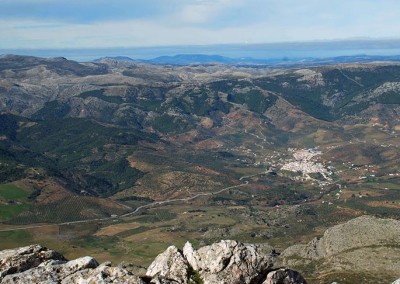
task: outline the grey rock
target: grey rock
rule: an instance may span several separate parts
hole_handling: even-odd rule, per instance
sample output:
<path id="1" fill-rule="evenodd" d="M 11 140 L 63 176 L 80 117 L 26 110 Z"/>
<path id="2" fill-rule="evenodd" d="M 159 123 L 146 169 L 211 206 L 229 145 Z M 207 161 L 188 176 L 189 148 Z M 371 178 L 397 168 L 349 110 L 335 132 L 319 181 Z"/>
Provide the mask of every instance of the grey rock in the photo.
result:
<path id="1" fill-rule="evenodd" d="M 65 259 L 62 255 L 55 251 L 46 248 L 39 245 L 32 245 L 30 246 L 22 247 L 15 249 L 11 249 L 0 251 L 0 282 L 6 276 L 10 274 L 19 273 L 38 266 L 43 262 L 49 260 L 56 260 L 65 261 Z"/>
<path id="2" fill-rule="evenodd" d="M 268 273 L 267 277 L 262 284 L 307 284 L 306 280 L 296 271 L 289 269 L 279 269 Z"/>
<path id="3" fill-rule="evenodd" d="M 369 216 L 362 216 L 339 225 L 327 229 L 321 238 L 316 238 L 304 245 L 297 245 L 287 248 L 280 256 L 277 265 L 293 267 L 304 267 L 304 265 L 308 265 L 316 267 L 320 273 L 336 271 L 350 271 L 360 273 L 383 273 L 397 277 L 400 270 L 399 254 L 400 256 L 400 221 L 391 219 L 382 219 Z M 374 260 L 372 266 L 370 260 Z"/>
<path id="4" fill-rule="evenodd" d="M 166 251 L 157 256 L 147 270 L 146 275 L 153 278 L 158 277 L 165 280 L 174 281 L 177 283 L 186 283 L 188 278 L 188 271 L 189 267 L 188 263 L 179 250 L 174 246 L 169 246 Z M 157 283 L 155 279 L 153 279 L 153 283 Z"/>
<path id="5" fill-rule="evenodd" d="M 400 278 L 398 279 L 391 284 L 400 284 Z"/>
<path id="6" fill-rule="evenodd" d="M 189 242 L 186 244 L 183 250 L 184 255 L 191 266 L 199 273 L 205 284 L 218 283 L 256 283 L 264 278 L 273 265 L 274 259 L 269 246 L 244 244 L 239 242 L 228 240 L 224 240 L 208 246 L 203 247 L 196 251 Z"/>
<path id="7" fill-rule="evenodd" d="M 389 219 L 381 219 L 370 216 L 362 216 L 351 220 L 346 223 L 327 229 L 322 238 L 315 238 L 306 245 L 296 245 L 287 249 L 282 253 L 282 257 L 287 257 L 296 254 L 304 258 L 315 259 L 315 260 L 336 255 L 343 252 L 354 250 L 360 248 L 372 246 L 391 246 L 395 244 L 400 244 L 400 221 Z"/>
<path id="8" fill-rule="evenodd" d="M 99 265 L 95 259 L 88 256 L 69 261 L 56 251 L 50 250 L 39 245 L 33 245 L 25 247 L 0 251 L 0 283 L 18 284 L 19 283 L 78 283 L 82 284 L 91 283 L 120 283 L 145 284 L 145 282 L 139 277 L 122 268 L 116 267 L 111 267 L 111 263 L 106 263 Z"/>
<path id="9" fill-rule="evenodd" d="M 88 283 L 96 283 L 100 284 L 113 283 L 118 283 L 141 284 L 145 284 L 145 282 L 139 277 L 133 274 L 122 268 L 118 267 L 110 267 L 110 263 L 101 264 L 101 265 L 94 269 L 86 269 L 75 273 L 65 278 L 61 282 L 62 284 L 75 283 L 85 284 Z"/>
<path id="10" fill-rule="evenodd" d="M 42 263 L 38 266 L 20 273 L 12 274 L 8 275 L 4 277 L 1 283 L 17 283 L 59 283 L 63 279 L 77 272 L 77 271 L 89 268 L 94 268 L 98 266 L 97 261 L 93 258 L 87 256 L 70 261 L 56 260 L 49 260 Z"/>
<path id="11" fill-rule="evenodd" d="M 59 253 L 36 245 L 10 250 L 0 251 L 0 264 L 1 274 L 0 283 L 14 284 L 25 283 L 58 283 L 65 284 L 69 283 L 90 284 L 122 283 L 141 284 L 187 284 L 191 278 L 191 283 L 196 283 L 195 278 L 200 277 L 204 284 L 251 284 L 260 283 L 267 284 L 282 283 L 305 284 L 304 279 L 296 272 L 289 269 L 272 270 L 275 255 L 270 246 L 258 244 L 246 244 L 229 240 L 225 240 L 196 250 L 187 242 L 182 252 L 176 246 L 171 246 L 164 252 L 157 256 L 146 272 L 147 277 L 140 277 L 125 269 L 126 264 L 113 268 L 109 262 L 99 265 L 95 259 L 88 256 L 68 261 Z"/>
<path id="12" fill-rule="evenodd" d="M 153 277 L 150 283 L 153 284 L 176 284 L 187 283 L 185 282 L 177 282 L 173 280 L 166 279 L 159 276 L 155 276 L 154 279 Z"/>

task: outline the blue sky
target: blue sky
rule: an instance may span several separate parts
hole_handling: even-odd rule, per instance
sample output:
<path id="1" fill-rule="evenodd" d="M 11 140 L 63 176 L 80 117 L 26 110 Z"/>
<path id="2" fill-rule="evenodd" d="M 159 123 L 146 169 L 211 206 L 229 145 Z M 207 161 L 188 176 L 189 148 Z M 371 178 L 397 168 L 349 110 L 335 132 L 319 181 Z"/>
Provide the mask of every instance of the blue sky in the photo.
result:
<path id="1" fill-rule="evenodd" d="M 363 38 L 400 38 L 400 0 L 221 0 L 48 0 L 0 0 L 0 49 L 27 48 L 133 47 L 148 46 L 220 44 L 231 43 L 262 43 Z"/>

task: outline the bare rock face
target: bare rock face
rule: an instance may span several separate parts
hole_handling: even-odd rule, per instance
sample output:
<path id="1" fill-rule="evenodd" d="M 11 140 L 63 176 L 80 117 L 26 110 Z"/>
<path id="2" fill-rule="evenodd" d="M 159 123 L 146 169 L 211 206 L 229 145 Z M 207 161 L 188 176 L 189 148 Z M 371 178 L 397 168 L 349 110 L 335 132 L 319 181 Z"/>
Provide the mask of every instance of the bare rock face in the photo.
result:
<path id="1" fill-rule="evenodd" d="M 212 283 L 257 283 L 264 278 L 273 265 L 274 259 L 270 247 L 262 245 L 255 245 L 245 244 L 235 241 L 225 240 L 208 246 L 203 247 L 196 251 L 190 243 L 186 243 L 183 253 L 192 268 L 199 273 L 205 284 Z"/>
<path id="2" fill-rule="evenodd" d="M 146 273 L 147 276 L 154 278 L 153 282 L 158 283 L 155 281 L 162 281 L 162 279 L 174 281 L 170 283 L 186 283 L 188 278 L 188 271 L 189 267 L 188 263 L 176 246 L 169 246 L 166 251 L 157 256 L 153 263 L 149 267 Z M 165 282 L 159 282 L 162 283 L 167 283 Z"/>
<path id="3" fill-rule="evenodd" d="M 42 247 L 39 245 L 33 245 L 29 246 L 23 247 L 16 249 L 12 249 L 0 251 L 0 283 L 4 277 L 10 274 L 19 273 L 38 266 L 43 262 L 49 260 L 56 260 L 65 261 L 65 259 L 62 255 L 55 251 Z"/>
<path id="4" fill-rule="evenodd" d="M 326 261 L 330 266 L 340 270 L 375 271 L 385 271 L 385 273 L 400 271 L 400 264 L 398 260 L 400 241 L 400 221 L 391 219 L 382 219 L 369 216 L 362 216 L 351 220 L 346 223 L 335 226 L 326 230 L 323 237 L 314 239 L 306 245 L 296 245 L 288 248 L 280 256 L 283 261 L 282 265 L 294 266 L 315 261 Z M 370 259 L 383 259 L 386 261 L 376 261 L 372 268 L 370 264 Z"/>
<path id="5" fill-rule="evenodd" d="M 124 269 L 117 267 L 111 267 L 109 263 L 99 265 L 96 269 L 87 269 L 79 271 L 65 278 L 61 282 L 62 284 L 75 283 L 94 283 L 98 284 L 117 283 L 146 284 L 139 276 L 133 275 Z"/>
<path id="6" fill-rule="evenodd" d="M 39 245 L 33 245 L 25 247 L 0 251 L 0 283 L 18 284 L 35 283 L 96 283 L 119 283 L 146 284 L 140 278 L 121 268 L 116 267 L 112 267 L 108 264 L 99 265 L 95 259 L 88 256 L 69 261 L 56 251 L 50 250 Z"/>
<path id="7" fill-rule="evenodd" d="M 225 240 L 196 250 L 187 242 L 182 252 L 176 246 L 171 246 L 164 252 L 157 256 L 146 272 L 146 276 L 141 277 L 134 275 L 122 267 L 112 267 L 110 263 L 98 264 L 94 258 L 88 256 L 69 261 L 64 258 L 61 254 L 43 247 L 36 245 L 9 250 L 0 251 L 0 284 L 45 283 L 51 284 L 56 283 L 67 284 L 71 283 L 88 284 L 124 283 L 137 284 L 261 284 L 306 284 L 305 280 L 296 272 L 289 269 L 273 269 L 275 254 L 270 246 L 258 244 L 246 244 L 229 240 Z"/>
<path id="8" fill-rule="evenodd" d="M 267 277 L 263 283 L 261 284 L 307 284 L 306 280 L 296 271 L 289 269 L 278 269 L 280 270 L 273 271 L 269 273 L 268 273 Z"/>
<path id="9" fill-rule="evenodd" d="M 387 284 L 399 277 L 400 265 L 399 257 L 400 253 L 400 221 L 398 220 L 377 218 L 372 216 L 362 216 L 341 224 L 337 225 L 326 230 L 324 234 L 321 238 L 316 238 L 304 245 L 295 245 L 284 250 L 277 261 L 276 266 L 287 266 L 296 269 L 303 269 L 306 264 L 310 270 L 314 270 L 317 277 L 325 277 L 327 273 L 340 275 L 349 274 L 371 275 L 376 278 L 378 282 L 380 275 L 384 275 Z M 373 283 L 374 279 L 370 279 L 369 283 Z M 339 279 L 338 283 L 342 283 Z"/>
<path id="10" fill-rule="evenodd" d="M 97 261 L 93 258 L 87 256 L 70 261 L 56 260 L 49 260 L 42 263 L 38 266 L 20 273 L 7 275 L 2 281 L 1 283 L 22 283 L 58 283 L 63 279 L 75 273 L 80 270 L 90 268 L 94 268 L 98 266 Z"/>

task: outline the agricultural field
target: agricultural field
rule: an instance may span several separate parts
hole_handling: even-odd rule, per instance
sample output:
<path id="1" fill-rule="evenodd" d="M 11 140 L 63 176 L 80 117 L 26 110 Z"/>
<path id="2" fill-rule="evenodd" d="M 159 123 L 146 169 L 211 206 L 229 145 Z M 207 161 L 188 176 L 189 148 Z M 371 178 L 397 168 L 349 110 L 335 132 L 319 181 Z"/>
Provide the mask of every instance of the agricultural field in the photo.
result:
<path id="1" fill-rule="evenodd" d="M 81 64 L 83 74 L 66 68 L 66 62 L 37 61 L 38 64 L 53 74 L 43 87 L 36 76 L 22 70 L 8 57 L 0 59 L 15 75 L 0 81 L 0 98 L 7 98 L 7 105 L 0 104 L 0 250 L 37 242 L 58 250 L 71 259 L 88 253 L 100 261 L 129 262 L 134 270 L 147 265 L 159 253 L 172 244 L 182 247 L 187 240 L 197 247 L 223 239 L 233 239 L 245 242 L 271 244 L 280 252 L 294 244 L 305 243 L 322 234 L 327 228 L 365 214 L 396 219 L 400 219 L 400 141 L 399 93 L 400 66 L 396 64 L 362 64 L 279 69 L 233 66 L 159 66 L 131 63 L 116 64 L 100 63 Z M 69 76 L 59 76 L 60 69 L 68 72 Z M 307 268 L 304 275 L 314 277 Z"/>

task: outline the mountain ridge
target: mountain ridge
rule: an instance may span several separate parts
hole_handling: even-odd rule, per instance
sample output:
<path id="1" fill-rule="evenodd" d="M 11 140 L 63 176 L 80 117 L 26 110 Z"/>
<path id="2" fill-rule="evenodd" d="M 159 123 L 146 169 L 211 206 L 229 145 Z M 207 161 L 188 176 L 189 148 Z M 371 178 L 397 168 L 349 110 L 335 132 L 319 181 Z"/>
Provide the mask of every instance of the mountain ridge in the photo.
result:
<path id="1" fill-rule="evenodd" d="M 75 258 L 78 251 L 102 260 L 134 260 L 137 265 L 147 265 L 172 242 L 182 248 L 186 239 L 201 246 L 223 239 L 236 239 L 244 243 L 270 243 L 281 251 L 296 243 L 307 243 L 327 228 L 365 214 L 398 219 L 398 210 L 400 105 L 400 63 L 360 63 L 274 68 L 262 66 L 239 66 L 223 64 L 159 65 L 108 59 L 101 62 L 78 63 L 63 59 L 23 58 L 16 56 L 7 56 L 0 59 L 0 225 L 1 249 L 39 242 L 64 252 L 68 258 Z M 304 268 L 307 276 L 312 277 L 311 267 L 315 264 L 313 260 Z M 362 272 L 359 277 L 369 277 L 367 272 Z"/>
<path id="2" fill-rule="evenodd" d="M 161 56 L 150 59 L 134 59 L 130 57 L 122 56 L 101 57 L 92 61 L 95 62 L 101 62 L 108 59 L 120 61 L 155 64 L 161 65 L 165 64 L 178 65 L 212 64 L 246 65 L 284 67 L 291 67 L 321 65 L 327 65 L 349 63 L 361 63 L 384 62 L 400 62 L 400 55 L 381 56 L 377 55 L 368 55 L 364 54 L 356 55 L 329 57 L 321 57 L 317 58 L 311 57 L 307 57 L 291 58 L 287 57 L 266 59 L 247 57 L 235 58 L 218 55 L 198 54 L 177 54 L 173 56 Z"/>

